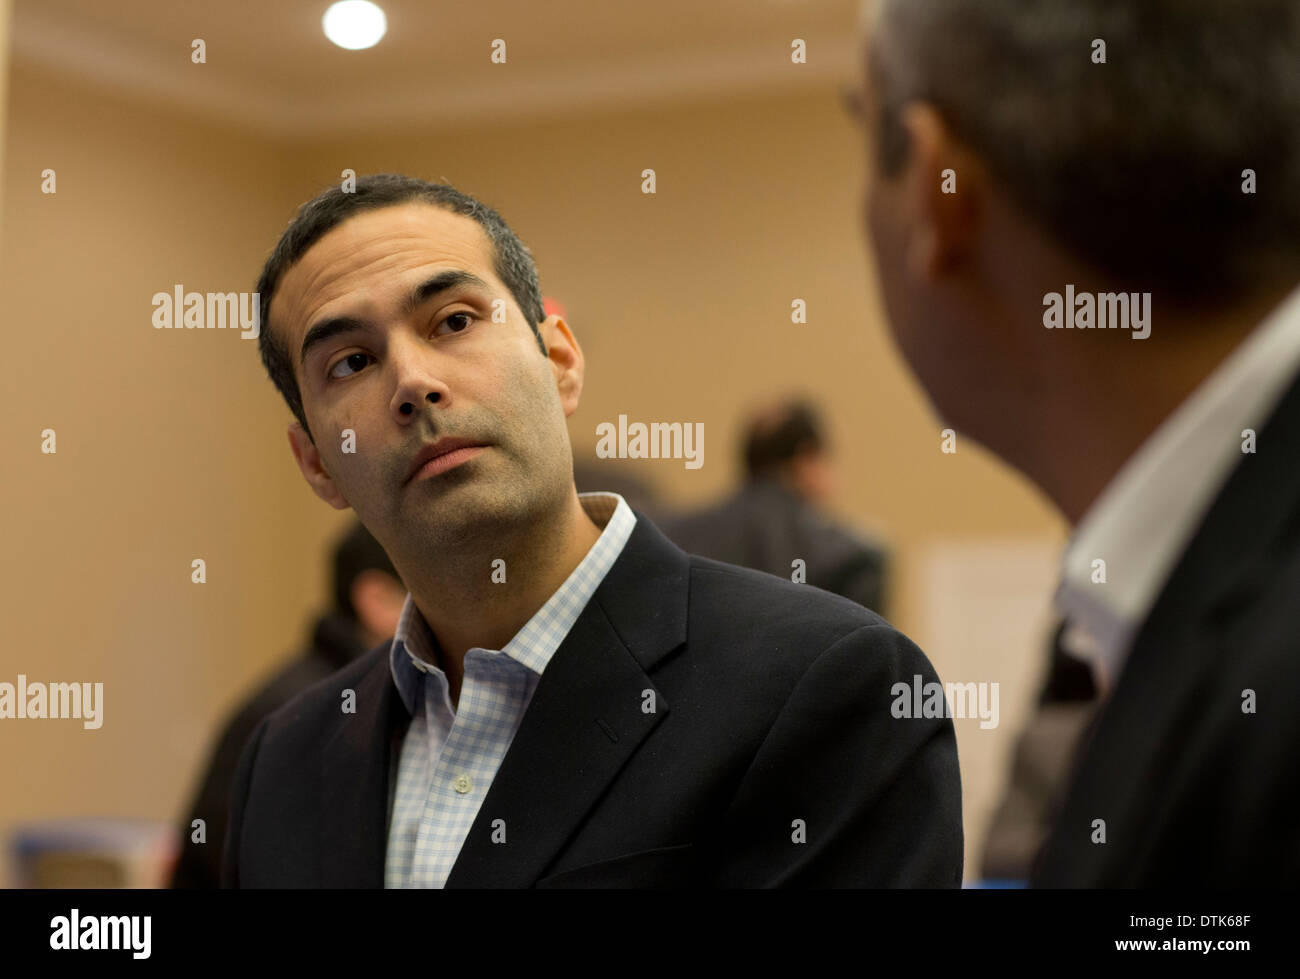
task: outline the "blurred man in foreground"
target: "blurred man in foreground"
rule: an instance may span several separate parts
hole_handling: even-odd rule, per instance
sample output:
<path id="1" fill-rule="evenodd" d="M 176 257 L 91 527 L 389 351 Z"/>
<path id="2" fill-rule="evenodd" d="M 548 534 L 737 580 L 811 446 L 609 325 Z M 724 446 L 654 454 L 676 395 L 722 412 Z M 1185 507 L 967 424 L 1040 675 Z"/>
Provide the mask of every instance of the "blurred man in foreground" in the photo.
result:
<path id="1" fill-rule="evenodd" d="M 945 424 L 986 445 L 1037 483 L 1075 525 L 1058 594 L 1067 645 L 1092 659 L 1105 701 L 1033 879 L 1046 886 L 1300 884 L 1300 795 L 1293 762 L 1300 750 L 1300 464 L 1300 128 L 1300 6 L 1289 0 L 874 0 L 866 4 L 865 84 L 854 100 L 868 136 L 864 218 L 895 339 Z"/>

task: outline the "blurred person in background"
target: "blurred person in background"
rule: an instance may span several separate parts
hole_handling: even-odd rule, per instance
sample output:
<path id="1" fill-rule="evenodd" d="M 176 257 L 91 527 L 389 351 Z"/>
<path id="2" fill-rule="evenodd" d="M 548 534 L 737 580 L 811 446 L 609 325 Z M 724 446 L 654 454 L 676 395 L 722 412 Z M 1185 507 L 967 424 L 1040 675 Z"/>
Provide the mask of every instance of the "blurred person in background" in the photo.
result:
<path id="1" fill-rule="evenodd" d="M 1030 881 L 1037 886 L 1106 887 L 1300 884 L 1300 828 L 1295 760 L 1300 753 L 1300 465 L 1300 5 L 1288 0 L 867 0 L 862 85 L 848 95 L 867 142 L 862 214 L 894 339 L 946 425 L 989 448 L 1036 483 L 1074 526 L 1056 597 L 1065 647 L 1091 663 L 1102 701 Z"/>
<path id="2" fill-rule="evenodd" d="M 333 551 L 333 608 L 316 619 L 308 646 L 236 708 L 223 728 L 184 825 L 182 849 L 170 885 L 175 888 L 218 888 L 220 883 L 222 845 L 226 831 L 233 779 L 243 745 L 261 720 L 301 692 L 352 661 L 394 633 L 407 591 L 384 550 L 360 522 L 355 521 L 337 541 Z M 194 843 L 193 822 L 196 818 L 206 821 L 206 842 Z"/>
<path id="3" fill-rule="evenodd" d="M 590 492 L 610 492 L 619 494 L 635 512 L 643 514 L 653 522 L 662 526 L 661 518 L 669 512 L 652 483 L 643 478 L 623 460 L 574 456 L 574 482 L 579 495 Z M 543 296 L 543 311 L 548 316 L 567 317 L 566 307 L 553 296 Z"/>
<path id="4" fill-rule="evenodd" d="M 629 471 L 627 461 L 596 458 L 581 458 L 574 456 L 574 481 L 579 494 L 590 492 L 611 492 L 622 496 L 633 510 L 644 515 L 660 526 L 665 515 L 671 511 L 663 502 L 653 484 Z"/>
<path id="5" fill-rule="evenodd" d="M 666 532 L 683 550 L 791 579 L 796 560 L 802 560 L 807 583 L 843 596 L 884 616 L 887 557 L 885 547 L 840 525 L 823 513 L 835 490 L 833 462 L 821 419 L 815 407 L 804 400 L 791 399 L 768 405 L 755 412 L 745 424 L 741 447 L 745 478 L 739 490 L 721 502 L 693 512 L 661 519 Z"/>

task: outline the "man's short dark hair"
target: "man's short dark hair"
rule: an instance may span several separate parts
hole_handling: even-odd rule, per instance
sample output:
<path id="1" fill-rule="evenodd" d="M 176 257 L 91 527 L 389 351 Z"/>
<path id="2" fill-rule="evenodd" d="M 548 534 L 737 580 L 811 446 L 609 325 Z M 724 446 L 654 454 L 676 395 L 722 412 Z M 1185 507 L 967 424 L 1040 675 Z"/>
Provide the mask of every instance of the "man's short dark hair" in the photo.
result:
<path id="1" fill-rule="evenodd" d="M 1084 261 L 1112 276 L 1176 298 L 1227 300 L 1292 268 L 1300 251 L 1300 4 L 1293 0 L 880 0 L 868 61 L 876 90 L 878 163 L 885 174 L 895 174 L 909 152 L 900 112 L 907 101 L 931 102 L 956 135 L 981 154 L 1006 193 L 1032 218 Z M 1243 193 L 1243 170 L 1256 171 L 1257 193 Z M 1095 39 L 1106 42 L 1106 63 L 1093 63 Z"/>
<path id="2" fill-rule="evenodd" d="M 775 474 L 801 454 L 824 450 L 825 441 L 819 416 L 811 404 L 803 401 L 792 401 L 771 408 L 755 416 L 746 428 L 742 452 L 747 476 L 751 479 L 768 477 Z"/>
<path id="3" fill-rule="evenodd" d="M 261 358 L 269 376 L 312 441 L 287 342 L 272 329 L 269 313 L 274 293 L 286 271 L 327 232 L 362 211 L 421 201 L 473 219 L 485 230 L 494 250 L 494 272 L 509 290 L 534 333 L 544 356 L 546 351 L 538 326 L 546 317 L 538 274 L 530 251 L 495 210 L 449 185 L 433 183 L 400 174 L 378 174 L 357 177 L 354 191 L 332 186 L 301 206 L 264 265 L 256 290 L 260 297 L 259 344 Z"/>

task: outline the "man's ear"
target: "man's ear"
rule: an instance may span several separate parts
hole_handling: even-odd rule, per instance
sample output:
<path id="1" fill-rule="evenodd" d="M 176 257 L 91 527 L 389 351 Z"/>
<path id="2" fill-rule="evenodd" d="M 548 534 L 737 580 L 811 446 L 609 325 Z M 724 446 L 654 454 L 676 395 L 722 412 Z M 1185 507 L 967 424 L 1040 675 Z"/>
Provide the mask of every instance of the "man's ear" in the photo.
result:
<path id="1" fill-rule="evenodd" d="M 344 497 L 333 480 L 324 467 L 318 450 L 298 421 L 294 420 L 288 426 L 287 433 L 294 456 L 304 477 L 317 495 L 336 509 L 349 509 L 351 505 Z"/>
<path id="2" fill-rule="evenodd" d="M 980 197 L 988 190 L 986 170 L 967 147 L 957 139 L 936 109 L 927 103 L 913 103 L 903 110 L 901 122 L 907 132 L 909 152 L 905 166 L 905 203 L 910 231 L 905 259 L 908 272 L 918 280 L 943 278 L 961 271 L 975 256 Z"/>
<path id="3" fill-rule="evenodd" d="M 578 406 L 584 378 L 585 361 L 580 345 L 560 314 L 551 314 L 539 326 L 539 332 L 547 349 L 547 355 L 553 371 L 565 416 L 571 416 Z"/>

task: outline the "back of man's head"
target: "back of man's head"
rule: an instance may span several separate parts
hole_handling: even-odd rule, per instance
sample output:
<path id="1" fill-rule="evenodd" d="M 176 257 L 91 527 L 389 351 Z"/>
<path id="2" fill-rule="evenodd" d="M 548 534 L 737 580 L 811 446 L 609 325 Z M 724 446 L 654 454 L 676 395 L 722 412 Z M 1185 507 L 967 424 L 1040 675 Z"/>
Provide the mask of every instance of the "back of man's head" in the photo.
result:
<path id="1" fill-rule="evenodd" d="M 746 474 L 749 479 L 776 477 L 789 469 L 796 459 L 808 455 L 821 453 L 826 448 L 822 424 L 814 406 L 802 401 L 788 401 L 765 407 L 752 415 L 745 428 L 742 451 Z"/>
<path id="2" fill-rule="evenodd" d="M 981 156 L 1006 195 L 1065 248 L 1104 273 L 1186 301 L 1229 301 L 1295 267 L 1300 254 L 1300 4 L 1292 0 L 864 0 L 865 21 L 871 28 L 867 61 L 880 108 L 875 124 L 876 163 L 887 176 L 899 169 L 910 151 L 900 112 L 908 101 L 932 104 L 954 133 Z"/>

